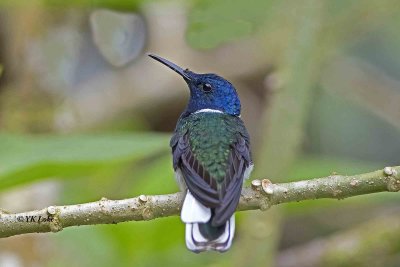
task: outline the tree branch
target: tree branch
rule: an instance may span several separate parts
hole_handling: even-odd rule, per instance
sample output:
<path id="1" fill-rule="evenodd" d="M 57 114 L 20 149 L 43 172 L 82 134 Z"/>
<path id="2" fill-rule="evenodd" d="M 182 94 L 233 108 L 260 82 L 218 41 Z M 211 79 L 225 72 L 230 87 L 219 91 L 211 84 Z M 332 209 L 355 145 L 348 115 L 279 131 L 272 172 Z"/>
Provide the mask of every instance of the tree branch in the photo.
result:
<path id="1" fill-rule="evenodd" d="M 99 201 L 82 204 L 62 206 L 50 206 L 44 209 L 18 213 L 11 213 L 0 211 L 0 238 L 28 233 L 43 232 L 58 232 L 64 228 L 72 226 L 119 223 L 119 222 L 149 220 L 157 218 L 178 215 L 184 195 L 181 191 L 175 194 L 148 196 L 143 195 L 134 198 L 121 200 L 110 200 L 103 198 Z M 341 199 L 354 196 L 387 191 L 396 192 L 400 190 L 400 166 L 390 167 L 373 172 L 351 176 L 333 175 L 325 177 L 295 182 L 273 184 L 268 179 L 252 181 L 251 186 L 243 189 L 238 210 L 252 210 L 257 209 L 266 210 L 273 205 L 284 203 L 323 198 Z"/>

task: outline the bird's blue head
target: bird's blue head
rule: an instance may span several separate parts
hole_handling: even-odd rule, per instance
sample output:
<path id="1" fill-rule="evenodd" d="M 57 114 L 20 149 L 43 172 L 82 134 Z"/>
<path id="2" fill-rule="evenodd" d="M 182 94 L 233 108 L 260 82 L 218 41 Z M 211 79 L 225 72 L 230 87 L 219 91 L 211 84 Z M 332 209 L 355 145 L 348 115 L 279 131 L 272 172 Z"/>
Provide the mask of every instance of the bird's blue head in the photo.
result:
<path id="1" fill-rule="evenodd" d="M 235 89 L 231 83 L 223 78 L 215 74 L 198 74 L 186 69 L 184 69 L 167 60 L 155 55 L 149 54 L 149 56 L 167 66 L 182 76 L 187 83 L 190 90 L 190 100 L 185 112 L 187 115 L 202 110 L 215 110 L 232 115 L 239 116 L 241 111 L 241 106 L 239 98 Z"/>

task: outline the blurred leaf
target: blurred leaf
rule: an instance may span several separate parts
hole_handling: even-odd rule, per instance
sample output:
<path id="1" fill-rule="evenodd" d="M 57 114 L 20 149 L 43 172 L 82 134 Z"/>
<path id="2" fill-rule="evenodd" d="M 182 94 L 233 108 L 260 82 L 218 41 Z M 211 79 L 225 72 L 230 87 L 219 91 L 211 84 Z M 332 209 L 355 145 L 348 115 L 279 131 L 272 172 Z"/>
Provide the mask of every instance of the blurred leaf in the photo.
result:
<path id="1" fill-rule="evenodd" d="M 249 34 L 254 32 L 267 16 L 267 12 L 270 6 L 272 1 L 262 0 L 252 0 L 246 1 L 234 0 L 236 1 L 225 0 L 217 1 L 208 0 L 204 1 L 196 1 L 189 16 L 189 24 L 187 34 L 187 39 L 190 45 L 196 48 L 206 49 L 215 47 L 221 44 Z"/>
<path id="2" fill-rule="evenodd" d="M 60 177 L 81 176 L 97 173 L 102 169 L 122 163 L 145 158 L 155 154 L 167 151 L 169 135 L 157 134 L 130 134 L 96 135 L 46 136 L 20 136 L 0 134 L 0 190 L 22 183 L 54 176 Z"/>

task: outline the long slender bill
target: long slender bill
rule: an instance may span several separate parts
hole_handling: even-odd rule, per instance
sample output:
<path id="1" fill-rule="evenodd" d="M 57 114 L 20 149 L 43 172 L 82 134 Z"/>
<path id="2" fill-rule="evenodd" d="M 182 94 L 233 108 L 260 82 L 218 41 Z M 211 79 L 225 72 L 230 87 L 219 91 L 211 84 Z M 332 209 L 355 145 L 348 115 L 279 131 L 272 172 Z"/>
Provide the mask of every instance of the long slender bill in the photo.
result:
<path id="1" fill-rule="evenodd" d="M 190 78 L 183 68 L 182 68 L 171 62 L 170 61 L 156 55 L 152 54 L 148 54 L 148 56 L 161 63 L 165 65 L 176 72 L 180 75 L 186 80 L 190 80 Z"/>

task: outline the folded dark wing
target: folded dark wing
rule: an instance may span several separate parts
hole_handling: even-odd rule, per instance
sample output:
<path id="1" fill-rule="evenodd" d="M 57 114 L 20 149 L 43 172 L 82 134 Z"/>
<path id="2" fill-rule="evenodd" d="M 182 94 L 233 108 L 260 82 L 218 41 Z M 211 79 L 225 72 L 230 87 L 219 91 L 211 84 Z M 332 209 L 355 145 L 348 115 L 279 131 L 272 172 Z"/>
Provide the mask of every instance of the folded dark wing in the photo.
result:
<path id="1" fill-rule="evenodd" d="M 235 211 L 240 198 L 243 182 L 244 174 L 247 168 L 252 164 L 250 152 L 248 143 L 242 135 L 238 135 L 236 142 L 232 144 L 227 166 L 227 171 L 220 187 L 218 191 L 220 195 L 220 205 L 216 208 L 212 223 L 215 226 L 224 224 L 232 215 Z"/>
<path id="2" fill-rule="evenodd" d="M 241 193 L 243 181 L 244 173 L 247 167 L 251 165 L 251 159 L 248 140 L 247 138 L 238 133 L 235 141 L 230 146 L 230 151 L 227 161 L 225 177 L 220 179 L 210 176 L 209 172 L 200 164 L 190 147 L 188 132 L 180 136 L 176 135 L 172 138 L 171 143 L 173 154 L 173 163 L 174 169 L 179 168 L 182 172 L 187 187 L 196 199 L 206 206 L 214 209 L 214 212 L 212 224 L 215 226 L 223 225 L 229 219 L 236 209 Z"/>

